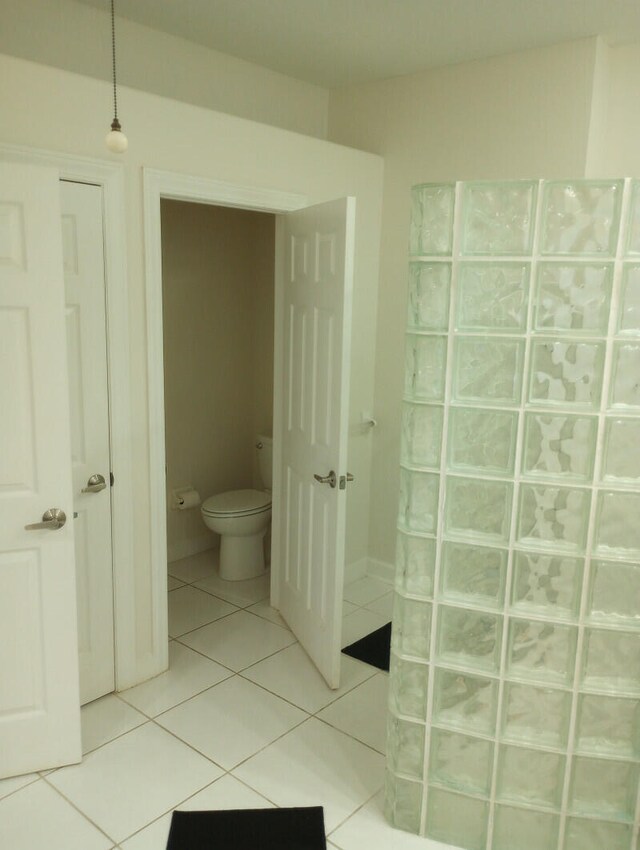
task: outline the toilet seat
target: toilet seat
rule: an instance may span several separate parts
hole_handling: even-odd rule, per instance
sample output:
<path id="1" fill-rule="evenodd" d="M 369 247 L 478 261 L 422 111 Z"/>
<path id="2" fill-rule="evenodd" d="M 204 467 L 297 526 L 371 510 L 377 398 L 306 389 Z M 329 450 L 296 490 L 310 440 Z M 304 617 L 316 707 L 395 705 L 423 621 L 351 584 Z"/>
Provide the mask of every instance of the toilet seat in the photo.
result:
<path id="1" fill-rule="evenodd" d="M 270 510 L 272 501 L 271 492 L 249 489 L 223 492 L 210 497 L 204 501 L 200 512 L 209 516 L 220 517 L 237 517 L 254 515 Z"/>

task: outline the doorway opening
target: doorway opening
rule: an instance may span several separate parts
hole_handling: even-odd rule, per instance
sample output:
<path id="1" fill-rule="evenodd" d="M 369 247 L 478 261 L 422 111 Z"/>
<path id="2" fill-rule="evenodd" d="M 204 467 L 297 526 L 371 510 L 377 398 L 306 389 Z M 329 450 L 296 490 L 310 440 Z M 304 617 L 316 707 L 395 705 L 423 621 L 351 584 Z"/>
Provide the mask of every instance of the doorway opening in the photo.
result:
<path id="1" fill-rule="evenodd" d="M 270 213 L 177 200 L 161 199 L 165 446 L 166 456 L 166 510 L 169 616 L 170 666 L 173 640 L 211 652 L 211 641 L 219 645 L 213 657 L 232 666 L 260 659 L 271 645 L 278 649 L 292 638 L 269 601 L 271 486 L 270 460 L 273 411 L 275 216 Z M 226 658 L 220 637 L 228 627 L 246 630 L 246 658 Z"/>
<path id="2" fill-rule="evenodd" d="M 302 196 L 174 174 L 144 170 L 149 379 L 150 452 L 153 636 L 154 656 L 162 671 L 168 667 L 166 477 L 162 297 L 161 203 L 163 198 L 277 214 L 275 247 L 273 457 L 272 543 L 273 561 L 270 586 L 271 603 L 283 616 L 332 689 L 339 684 L 342 599 L 344 574 L 347 480 L 353 480 L 347 469 L 351 313 L 355 236 L 355 198 L 343 198 L 309 207 Z"/>

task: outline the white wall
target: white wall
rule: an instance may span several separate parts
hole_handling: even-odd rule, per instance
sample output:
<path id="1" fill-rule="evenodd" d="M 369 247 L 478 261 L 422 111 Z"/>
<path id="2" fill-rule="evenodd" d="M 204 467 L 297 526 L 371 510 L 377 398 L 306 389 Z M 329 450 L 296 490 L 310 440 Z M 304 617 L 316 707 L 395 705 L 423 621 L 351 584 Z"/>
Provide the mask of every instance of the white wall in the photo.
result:
<path id="1" fill-rule="evenodd" d="M 150 560 L 148 431 L 145 290 L 143 255 L 142 166 L 191 174 L 225 181 L 304 194 L 312 204 L 346 195 L 355 195 L 357 205 L 353 351 L 350 404 L 351 428 L 349 468 L 358 478 L 349 495 L 347 557 L 352 561 L 366 556 L 368 535 L 371 441 L 356 424 L 360 411 L 372 407 L 378 270 L 378 252 L 382 191 L 382 160 L 378 157 L 293 133 L 123 87 L 120 95 L 131 147 L 124 157 L 111 159 L 122 163 L 126 188 L 125 224 L 127 229 L 132 425 L 135 545 L 133 568 L 136 582 L 135 611 L 137 642 L 132 649 L 138 659 L 153 652 L 151 593 L 153 576 Z M 8 56 L 0 56 L 0 113 L 5 117 L 0 128 L 0 142 L 106 159 L 103 140 L 109 100 L 109 84 Z"/>
<path id="2" fill-rule="evenodd" d="M 438 69 L 331 93 L 328 132 L 332 140 L 373 151 L 385 157 L 385 175 L 376 361 L 375 413 L 379 423 L 375 433 L 370 526 L 370 556 L 393 563 L 399 477 L 400 405 L 404 368 L 403 357 L 407 283 L 406 278 L 411 186 L 420 182 L 537 177 L 584 177 L 591 117 L 591 101 L 598 43 L 596 38 Z"/>
<path id="3" fill-rule="evenodd" d="M 254 462 L 256 435 L 272 428 L 273 400 L 273 357 L 275 238 L 275 217 L 268 214 L 168 200 L 161 201 L 162 231 L 165 432 L 168 497 L 173 488 L 193 485 L 204 499 L 217 492 L 254 487 Z M 175 510 L 167 499 L 167 538 L 169 562 L 217 545 L 219 537 L 205 527 L 199 509 Z"/>
<path id="4" fill-rule="evenodd" d="M 325 137 L 328 100 L 327 90 L 119 17 L 116 21 L 118 80 L 123 85 L 318 137 Z M 111 26 L 107 0 L 103 10 L 72 0 L 1 0 L 0 5 L 0 52 L 104 80 L 111 80 Z M 111 96 L 106 88 L 101 95 L 105 133 L 111 120 Z M 122 128 L 128 129 L 130 116 L 124 107 L 121 112 Z"/>

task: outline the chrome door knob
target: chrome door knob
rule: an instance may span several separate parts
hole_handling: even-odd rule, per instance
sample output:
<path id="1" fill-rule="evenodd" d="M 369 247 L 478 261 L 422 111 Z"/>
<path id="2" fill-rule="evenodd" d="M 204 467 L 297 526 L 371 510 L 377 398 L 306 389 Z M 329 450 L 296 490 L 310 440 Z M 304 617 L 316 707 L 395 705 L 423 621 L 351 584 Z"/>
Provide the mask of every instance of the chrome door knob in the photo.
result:
<path id="1" fill-rule="evenodd" d="M 92 474 L 88 480 L 86 487 L 81 490 L 82 493 L 95 493 L 100 491 L 106 488 L 106 484 L 105 479 L 102 475 L 98 474 Z"/>
<path id="2" fill-rule="evenodd" d="M 335 488 L 337 484 L 337 477 L 335 471 L 331 470 L 328 475 L 322 476 L 314 473 L 314 479 L 320 483 L 325 484 L 329 484 L 330 488 Z"/>
<path id="3" fill-rule="evenodd" d="M 44 512 L 41 522 L 26 525 L 25 530 L 38 530 L 45 529 L 56 530 L 62 528 L 66 522 L 66 513 L 61 509 L 55 507 Z"/>

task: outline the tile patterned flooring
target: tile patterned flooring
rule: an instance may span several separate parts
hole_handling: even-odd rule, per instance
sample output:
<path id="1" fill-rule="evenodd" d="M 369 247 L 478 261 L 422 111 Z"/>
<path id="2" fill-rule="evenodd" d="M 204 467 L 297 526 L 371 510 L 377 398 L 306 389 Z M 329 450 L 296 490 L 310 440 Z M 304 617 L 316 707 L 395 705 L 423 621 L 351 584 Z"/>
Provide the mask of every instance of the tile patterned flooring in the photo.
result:
<path id="1" fill-rule="evenodd" d="M 329 848 L 344 850 L 439 850 L 445 846 L 390 828 L 381 815 L 388 675 L 344 655 L 341 689 L 330 691 L 282 620 L 268 604 L 268 577 L 230 585 L 212 574 L 211 551 L 170 565 L 170 668 L 166 673 L 122 693 L 108 695 L 82 708 L 83 763 L 0 782 L 0 844 L 13 850 L 165 850 L 172 809 L 254 808 L 280 806 L 324 805 Z M 389 621 L 392 597 L 389 585 L 368 576 L 345 587 L 344 646 Z"/>

